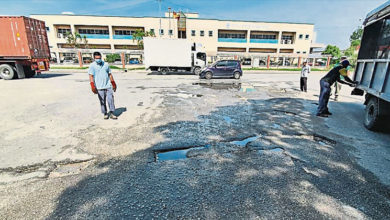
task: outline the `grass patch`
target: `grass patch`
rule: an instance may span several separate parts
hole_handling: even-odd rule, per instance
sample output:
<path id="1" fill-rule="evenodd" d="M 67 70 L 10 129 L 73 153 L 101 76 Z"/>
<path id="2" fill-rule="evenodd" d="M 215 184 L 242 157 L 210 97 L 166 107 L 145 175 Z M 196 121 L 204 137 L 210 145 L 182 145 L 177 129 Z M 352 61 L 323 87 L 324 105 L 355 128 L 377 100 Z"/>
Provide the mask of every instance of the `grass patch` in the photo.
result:
<path id="1" fill-rule="evenodd" d="M 53 66 L 49 68 L 52 69 L 88 69 L 88 67 L 74 67 L 60 66 Z"/>
<path id="2" fill-rule="evenodd" d="M 271 69 L 263 68 L 243 68 L 243 70 L 249 70 L 249 71 L 253 70 L 270 71 L 301 71 L 301 68 L 269 68 Z M 328 71 L 328 69 L 324 69 L 312 68 L 311 71 Z"/>
<path id="3" fill-rule="evenodd" d="M 145 70 L 145 67 L 137 67 L 133 68 L 129 68 L 127 69 L 131 71 L 132 70 Z"/>
<path id="4" fill-rule="evenodd" d="M 109 65 L 110 69 L 122 69 L 123 71 L 123 68 L 111 65 L 110 66 Z"/>

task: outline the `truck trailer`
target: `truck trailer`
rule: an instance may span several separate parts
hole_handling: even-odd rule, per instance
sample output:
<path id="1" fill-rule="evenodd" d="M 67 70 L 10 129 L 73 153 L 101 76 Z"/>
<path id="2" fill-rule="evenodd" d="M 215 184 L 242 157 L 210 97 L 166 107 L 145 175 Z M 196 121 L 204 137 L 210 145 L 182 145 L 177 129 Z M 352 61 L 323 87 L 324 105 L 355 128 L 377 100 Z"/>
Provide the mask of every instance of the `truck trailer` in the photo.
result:
<path id="1" fill-rule="evenodd" d="M 365 100 L 364 104 L 366 105 L 365 112 L 364 123 L 365 127 L 371 130 L 380 130 L 386 127 L 390 124 L 390 50 L 390 0 L 368 14 L 363 24 L 364 27 L 360 50 L 359 49 L 357 64 L 355 69 L 354 80 L 358 82 L 357 86 L 352 92 L 353 95 L 365 95 Z"/>
<path id="2" fill-rule="evenodd" d="M 0 16 L 0 78 L 7 80 L 33 77 L 36 73 L 49 70 L 49 66 L 50 54 L 45 24 L 43 21 L 38 20 L 22 16 L 17 17 L 15 16 Z"/>
<path id="3" fill-rule="evenodd" d="M 157 71 L 164 75 L 170 72 L 192 72 L 197 75 L 199 75 L 202 68 L 206 66 L 206 54 L 202 52 L 196 48 L 196 44 L 186 39 L 166 39 L 162 38 L 146 37 L 144 40 L 144 61 L 146 69 L 149 69 L 153 71 Z"/>

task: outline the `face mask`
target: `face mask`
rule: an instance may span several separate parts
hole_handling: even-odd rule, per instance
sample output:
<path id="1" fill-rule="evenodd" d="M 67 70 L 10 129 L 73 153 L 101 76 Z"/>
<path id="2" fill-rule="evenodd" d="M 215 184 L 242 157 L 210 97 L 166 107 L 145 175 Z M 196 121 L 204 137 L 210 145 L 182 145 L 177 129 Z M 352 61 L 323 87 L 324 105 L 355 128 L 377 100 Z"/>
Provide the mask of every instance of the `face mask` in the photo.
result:
<path id="1" fill-rule="evenodd" d="M 101 59 L 97 59 L 95 60 L 97 64 L 101 64 L 102 62 L 102 60 Z"/>

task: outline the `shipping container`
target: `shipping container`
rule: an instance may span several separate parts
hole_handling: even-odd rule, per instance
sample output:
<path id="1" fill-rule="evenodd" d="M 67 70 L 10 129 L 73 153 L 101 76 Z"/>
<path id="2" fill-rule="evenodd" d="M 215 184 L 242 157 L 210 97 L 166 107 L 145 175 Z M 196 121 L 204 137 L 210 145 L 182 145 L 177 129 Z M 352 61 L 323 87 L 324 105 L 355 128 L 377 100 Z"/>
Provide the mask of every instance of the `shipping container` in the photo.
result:
<path id="1" fill-rule="evenodd" d="M 38 20 L 22 16 L 17 17 L 13 16 L 0 16 L 0 77 L 6 79 L 32 77 L 36 72 L 47 71 L 49 67 L 50 52 L 48 42 L 45 24 L 43 21 Z"/>

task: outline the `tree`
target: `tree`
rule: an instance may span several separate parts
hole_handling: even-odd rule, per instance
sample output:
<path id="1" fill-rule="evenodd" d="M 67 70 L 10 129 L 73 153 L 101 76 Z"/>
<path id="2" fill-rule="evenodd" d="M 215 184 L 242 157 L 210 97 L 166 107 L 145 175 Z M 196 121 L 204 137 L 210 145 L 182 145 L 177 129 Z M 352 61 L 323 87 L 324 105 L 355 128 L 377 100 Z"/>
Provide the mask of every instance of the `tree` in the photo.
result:
<path id="1" fill-rule="evenodd" d="M 137 46 L 138 44 L 139 49 L 143 49 L 143 38 L 146 37 L 155 37 L 155 33 L 152 31 L 146 31 L 146 32 L 140 29 L 138 29 L 133 33 L 132 38 L 133 38 L 133 42 L 136 41 L 137 41 Z"/>
<path id="2" fill-rule="evenodd" d="M 363 29 L 360 27 L 359 27 L 351 34 L 350 38 L 350 42 L 352 42 L 358 40 L 359 40 L 359 43 L 361 39 L 363 34 Z"/>
<path id="3" fill-rule="evenodd" d="M 327 45 L 326 49 L 322 53 L 322 54 L 331 55 L 333 59 L 332 60 L 332 64 L 337 63 L 340 57 L 341 57 L 341 53 L 340 49 L 336 46 L 331 45 Z"/>
<path id="4" fill-rule="evenodd" d="M 83 48 L 81 47 L 87 48 L 89 47 L 88 42 L 88 41 L 85 35 L 83 36 L 76 32 L 72 33 L 71 32 L 67 32 L 66 35 L 66 40 L 69 45 L 73 48 Z"/>
<path id="5" fill-rule="evenodd" d="M 121 58 L 119 54 L 109 54 L 105 56 L 107 57 L 106 58 L 105 61 L 109 63 L 114 63 L 116 60 L 120 60 Z"/>

